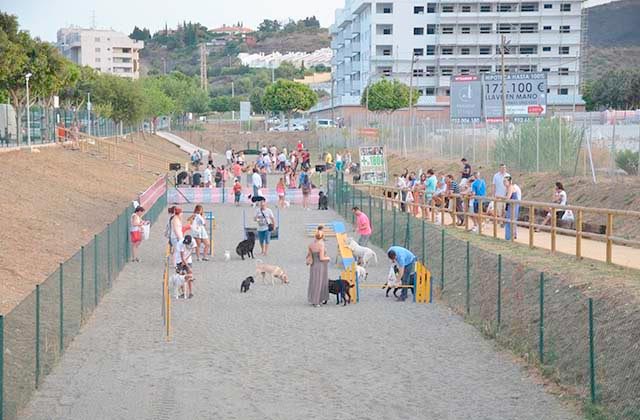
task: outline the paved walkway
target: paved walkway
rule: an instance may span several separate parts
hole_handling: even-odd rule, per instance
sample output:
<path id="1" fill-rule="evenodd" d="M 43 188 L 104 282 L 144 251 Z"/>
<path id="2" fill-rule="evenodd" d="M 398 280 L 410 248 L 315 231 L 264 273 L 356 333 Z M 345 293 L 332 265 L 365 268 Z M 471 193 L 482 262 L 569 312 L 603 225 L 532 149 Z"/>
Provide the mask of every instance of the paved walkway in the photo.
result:
<path id="1" fill-rule="evenodd" d="M 235 254 L 230 262 L 222 261 L 223 250 L 233 250 L 241 237 L 242 210 L 227 206 L 213 208 L 218 224 L 215 261 L 195 263 L 196 283 L 194 300 L 173 302 L 174 333 L 171 342 L 164 342 L 160 312 L 164 218 L 152 228 L 151 240 L 141 246 L 142 263 L 129 264 L 66 353 L 62 361 L 46 379 L 21 418 L 30 419 L 396 419 L 577 419 L 533 380 L 507 354 L 496 351 L 493 344 L 443 306 L 400 303 L 384 297 L 383 290 L 364 289 L 361 303 L 346 307 L 336 306 L 334 301 L 318 309 L 306 304 L 308 269 L 304 264 L 305 245 L 310 241 L 302 235 L 304 221 L 328 221 L 338 217 L 332 212 L 303 211 L 293 207 L 282 212 L 281 240 L 273 242 L 272 254 L 267 260 L 285 267 L 292 282 L 289 286 L 254 284 L 248 294 L 239 294 L 241 279 L 254 273 L 254 261 L 240 261 Z M 376 250 L 382 263 L 370 269 L 370 281 L 382 282 L 388 267 L 382 251 Z M 329 250 L 335 256 L 335 242 L 329 242 Z M 332 268 L 331 277 L 335 278 L 339 270 Z"/>

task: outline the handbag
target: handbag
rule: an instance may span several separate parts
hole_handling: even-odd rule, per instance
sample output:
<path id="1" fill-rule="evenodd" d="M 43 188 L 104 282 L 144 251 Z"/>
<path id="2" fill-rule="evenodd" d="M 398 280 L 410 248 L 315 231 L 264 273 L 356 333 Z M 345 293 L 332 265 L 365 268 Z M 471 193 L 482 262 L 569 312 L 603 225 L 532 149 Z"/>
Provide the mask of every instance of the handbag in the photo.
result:
<path id="1" fill-rule="evenodd" d="M 273 232 L 275 227 L 273 223 L 268 223 L 268 230 L 269 232 Z M 263 211 L 261 209 L 261 213 L 266 222 L 267 220 L 267 219 Z"/>

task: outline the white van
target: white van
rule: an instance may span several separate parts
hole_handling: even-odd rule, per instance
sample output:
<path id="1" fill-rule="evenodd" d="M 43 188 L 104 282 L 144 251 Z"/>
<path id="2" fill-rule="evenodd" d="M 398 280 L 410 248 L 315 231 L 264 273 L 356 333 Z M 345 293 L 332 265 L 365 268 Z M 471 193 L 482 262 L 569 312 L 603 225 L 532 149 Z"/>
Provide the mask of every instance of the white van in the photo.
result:
<path id="1" fill-rule="evenodd" d="M 318 119 L 316 122 L 316 127 L 319 128 L 333 128 L 337 127 L 337 125 L 333 120 L 329 119 Z"/>

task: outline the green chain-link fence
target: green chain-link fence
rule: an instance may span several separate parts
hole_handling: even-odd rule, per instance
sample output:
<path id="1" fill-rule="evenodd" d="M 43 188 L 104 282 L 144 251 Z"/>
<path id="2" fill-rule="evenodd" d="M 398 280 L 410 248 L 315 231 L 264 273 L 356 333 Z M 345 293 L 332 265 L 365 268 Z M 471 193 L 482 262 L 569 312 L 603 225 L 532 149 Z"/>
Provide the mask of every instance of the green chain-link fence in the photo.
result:
<path id="1" fill-rule="evenodd" d="M 66 348 L 78 333 L 85 320 L 93 311 L 101 299 L 111 288 L 114 280 L 123 268 L 130 255 L 129 228 L 128 224 L 133 210 L 129 205 L 121 214 L 91 241 L 65 262 L 17 306 L 4 316 L 0 315 L 0 420 L 14 420 L 26 405 L 44 377 L 52 370 Z M 146 213 L 144 219 L 154 222 L 167 205 L 165 192 Z"/>
<path id="2" fill-rule="evenodd" d="M 408 247 L 422 260 L 431 272 L 434 290 L 441 300 L 488 336 L 540 368 L 544 376 L 565 386 L 569 392 L 585 402 L 587 411 L 603 414 L 601 418 L 640 419 L 640 330 L 637 326 L 637 304 L 630 299 L 630 291 L 622 287 L 616 296 L 607 295 L 605 299 L 597 297 L 586 285 L 554 277 L 505 256 L 483 249 L 479 241 L 468 242 L 451 230 L 403 212 L 398 204 L 387 202 L 345 182 L 343 173 L 330 176 L 328 182 L 330 205 L 348 221 L 353 221 L 352 206 L 358 206 L 369 216 L 374 231 L 370 241 L 385 250 L 393 244 Z"/>

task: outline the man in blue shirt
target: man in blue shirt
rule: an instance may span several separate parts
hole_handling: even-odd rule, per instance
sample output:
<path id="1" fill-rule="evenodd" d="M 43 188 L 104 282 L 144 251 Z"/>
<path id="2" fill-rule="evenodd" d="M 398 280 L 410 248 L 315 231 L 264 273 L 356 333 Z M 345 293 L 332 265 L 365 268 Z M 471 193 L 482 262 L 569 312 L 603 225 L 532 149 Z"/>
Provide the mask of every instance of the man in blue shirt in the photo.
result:
<path id="1" fill-rule="evenodd" d="M 480 176 L 480 172 L 475 172 L 469 181 L 472 181 L 471 188 L 472 193 L 471 196 L 474 200 L 473 205 L 473 211 L 476 215 L 481 212 L 483 213 L 487 212 L 488 202 L 483 200 L 484 197 L 486 197 L 486 182 Z M 474 227 L 472 229 L 473 232 L 477 231 L 479 223 L 479 217 L 477 216 L 473 216 L 472 219 L 474 223 Z"/>
<path id="2" fill-rule="evenodd" d="M 415 264 L 417 260 L 416 256 L 411 251 L 399 246 L 391 246 L 387 252 L 388 258 L 399 268 L 398 276 L 400 277 L 403 286 L 412 285 L 415 278 Z M 397 300 L 402 301 L 406 300 L 407 296 L 407 287 L 402 288 L 401 295 Z"/>

